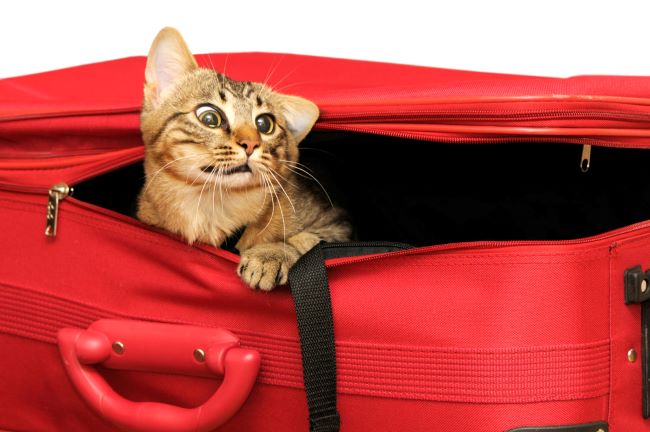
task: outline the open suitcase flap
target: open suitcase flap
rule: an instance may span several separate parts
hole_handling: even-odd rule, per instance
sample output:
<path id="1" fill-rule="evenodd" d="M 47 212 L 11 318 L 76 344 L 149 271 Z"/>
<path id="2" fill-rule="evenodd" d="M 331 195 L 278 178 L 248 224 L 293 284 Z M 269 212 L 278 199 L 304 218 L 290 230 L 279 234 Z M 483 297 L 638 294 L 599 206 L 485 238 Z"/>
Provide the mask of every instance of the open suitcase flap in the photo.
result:
<path id="1" fill-rule="evenodd" d="M 322 115 L 315 129 L 353 131 L 451 143 L 550 142 L 645 148 L 650 145 L 650 77 L 581 76 L 563 79 L 493 74 L 391 64 L 282 54 L 242 53 L 197 56 L 201 65 L 224 71 L 235 79 L 265 82 L 277 90 L 306 97 L 318 103 Z M 0 80 L 0 184 L 51 186 L 53 168 L 58 181 L 74 182 L 89 174 L 120 165 L 125 157 L 130 161 L 142 156 L 139 129 L 139 110 L 142 96 L 144 57 L 136 57 L 38 74 Z"/>

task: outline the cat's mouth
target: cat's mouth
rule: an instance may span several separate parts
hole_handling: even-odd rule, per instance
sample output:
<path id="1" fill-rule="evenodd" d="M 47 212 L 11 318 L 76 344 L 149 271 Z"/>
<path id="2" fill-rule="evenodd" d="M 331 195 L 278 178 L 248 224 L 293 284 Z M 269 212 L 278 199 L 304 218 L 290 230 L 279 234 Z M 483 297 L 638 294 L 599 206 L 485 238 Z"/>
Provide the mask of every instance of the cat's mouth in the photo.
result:
<path id="1" fill-rule="evenodd" d="M 215 174 L 228 175 L 238 173 L 248 173 L 252 172 L 250 167 L 246 163 L 239 166 L 224 169 L 220 167 L 216 167 L 212 165 L 205 166 L 201 168 L 202 171 L 209 174 Z"/>

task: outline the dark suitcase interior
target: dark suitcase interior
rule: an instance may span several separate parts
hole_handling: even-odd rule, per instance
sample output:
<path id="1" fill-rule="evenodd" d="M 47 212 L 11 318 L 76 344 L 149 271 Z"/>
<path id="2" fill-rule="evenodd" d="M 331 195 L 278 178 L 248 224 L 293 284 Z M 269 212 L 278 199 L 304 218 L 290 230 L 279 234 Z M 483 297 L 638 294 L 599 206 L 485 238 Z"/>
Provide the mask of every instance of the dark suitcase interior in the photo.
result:
<path id="1" fill-rule="evenodd" d="M 361 134 L 330 132 L 313 132 L 301 145 L 301 161 L 323 185 L 334 202 L 349 212 L 356 231 L 356 239 L 393 241 L 419 245 L 485 240 L 554 240 L 575 239 L 599 234 L 647 219 L 650 214 L 650 182 L 645 178 L 650 157 L 648 150 L 592 147 L 590 170 L 585 173 L 580 170 L 582 146 L 570 144 L 530 143 L 498 144 L 449 144 Z M 94 178 L 76 186 L 74 197 L 133 217 L 137 195 L 144 181 L 142 164 L 137 163 Z M 316 182 L 304 180 L 317 188 Z"/>

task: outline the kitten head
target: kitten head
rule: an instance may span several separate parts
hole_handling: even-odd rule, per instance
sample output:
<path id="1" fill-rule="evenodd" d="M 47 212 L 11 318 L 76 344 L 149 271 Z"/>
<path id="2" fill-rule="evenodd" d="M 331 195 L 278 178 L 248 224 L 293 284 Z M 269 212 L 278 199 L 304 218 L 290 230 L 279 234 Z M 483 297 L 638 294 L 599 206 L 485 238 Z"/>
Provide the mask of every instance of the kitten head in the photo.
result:
<path id="1" fill-rule="evenodd" d="M 298 160 L 298 145 L 311 129 L 319 114 L 317 106 L 310 101 L 297 97 L 276 93 L 263 84 L 235 81 L 215 71 L 199 67 L 180 34 L 175 29 L 165 28 L 158 34 L 151 47 L 147 61 L 141 126 L 148 162 L 153 164 L 152 169 L 161 169 L 177 180 L 192 185 L 202 186 L 209 182 L 220 184 L 232 190 L 275 184 L 290 173 L 292 163 Z"/>

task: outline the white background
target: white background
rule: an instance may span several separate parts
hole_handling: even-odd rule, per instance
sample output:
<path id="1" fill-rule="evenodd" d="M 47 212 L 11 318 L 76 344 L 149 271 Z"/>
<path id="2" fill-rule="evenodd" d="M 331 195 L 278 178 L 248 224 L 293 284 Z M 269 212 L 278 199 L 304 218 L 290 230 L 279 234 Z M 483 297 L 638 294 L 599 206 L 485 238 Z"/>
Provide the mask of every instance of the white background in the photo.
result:
<path id="1" fill-rule="evenodd" d="M 213 52 L 268 51 L 363 59 L 473 70 L 554 76 L 595 74 L 650 75 L 650 0 L 581 1 L 577 0 L 513 1 L 486 0 L 482 1 L 457 0 L 444 2 L 405 0 L 363 2 L 351 0 L 290 1 L 284 0 L 251 1 L 191 0 L 161 1 L 113 0 L 77 2 L 61 0 L 0 0 L 0 78 L 134 55 L 145 55 L 153 38 L 161 27 L 169 25 L 176 27 L 183 33 L 191 49 L 196 53 Z"/>

